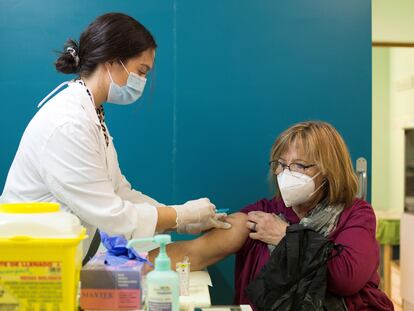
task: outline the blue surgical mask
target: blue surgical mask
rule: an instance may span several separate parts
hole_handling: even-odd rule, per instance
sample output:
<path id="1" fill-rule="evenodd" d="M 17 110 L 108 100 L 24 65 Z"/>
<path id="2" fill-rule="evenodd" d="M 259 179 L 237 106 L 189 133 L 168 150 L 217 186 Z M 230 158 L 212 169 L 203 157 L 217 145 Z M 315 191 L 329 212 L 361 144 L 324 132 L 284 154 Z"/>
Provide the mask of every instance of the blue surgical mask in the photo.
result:
<path id="1" fill-rule="evenodd" d="M 107 102 L 115 104 L 126 105 L 131 104 L 138 100 L 141 96 L 143 92 L 146 82 L 146 78 L 141 77 L 135 73 L 129 72 L 121 61 L 121 63 L 125 70 L 128 74 L 128 77 L 126 85 L 120 86 L 114 82 L 110 73 L 108 69 L 107 70 L 109 76 L 111 80 L 107 100 Z"/>

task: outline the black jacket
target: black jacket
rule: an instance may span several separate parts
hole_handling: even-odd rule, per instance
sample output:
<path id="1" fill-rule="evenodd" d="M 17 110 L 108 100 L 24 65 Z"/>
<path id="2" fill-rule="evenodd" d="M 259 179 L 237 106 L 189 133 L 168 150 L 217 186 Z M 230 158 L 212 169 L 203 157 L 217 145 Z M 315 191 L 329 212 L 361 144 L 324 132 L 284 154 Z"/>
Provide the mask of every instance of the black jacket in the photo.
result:
<path id="1" fill-rule="evenodd" d="M 338 248 L 334 243 L 313 230 L 298 224 L 288 226 L 285 236 L 273 251 L 269 260 L 263 268 L 256 279 L 249 284 L 246 293 L 250 300 L 256 307 L 259 311 L 284 310 L 301 310 L 305 311 L 320 310 L 347 310 L 341 299 L 330 295 L 326 296 L 326 284 L 327 262 L 333 249 Z"/>

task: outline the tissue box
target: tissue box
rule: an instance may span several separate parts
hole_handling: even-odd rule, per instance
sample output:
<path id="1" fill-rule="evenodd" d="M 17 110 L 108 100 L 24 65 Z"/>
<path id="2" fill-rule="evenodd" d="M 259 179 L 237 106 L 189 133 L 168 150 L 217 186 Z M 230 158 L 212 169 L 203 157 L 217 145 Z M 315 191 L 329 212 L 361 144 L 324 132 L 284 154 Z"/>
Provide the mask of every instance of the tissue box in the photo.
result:
<path id="1" fill-rule="evenodd" d="M 134 260 L 130 260 L 122 264 L 114 266 L 105 265 L 105 253 L 100 253 L 93 258 L 82 268 L 80 277 L 81 281 L 81 291 L 80 304 L 81 308 L 91 310 L 121 310 L 140 309 L 142 304 L 141 271 L 144 263 Z"/>

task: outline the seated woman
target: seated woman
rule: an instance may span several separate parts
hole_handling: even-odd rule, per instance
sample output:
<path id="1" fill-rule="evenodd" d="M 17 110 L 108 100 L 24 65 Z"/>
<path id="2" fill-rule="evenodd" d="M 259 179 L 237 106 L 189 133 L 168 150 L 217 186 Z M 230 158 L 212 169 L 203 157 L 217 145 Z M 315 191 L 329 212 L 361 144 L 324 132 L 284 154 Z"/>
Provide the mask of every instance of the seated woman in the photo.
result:
<path id="1" fill-rule="evenodd" d="M 181 260 L 185 255 L 189 256 L 192 270 L 202 269 L 233 253 L 236 253 L 235 287 L 235 304 L 250 303 L 245 295 L 245 288 L 256 276 L 269 259 L 271 252 L 283 238 L 289 225 L 299 223 L 310 227 L 333 242 L 344 246 L 343 251 L 327 262 L 327 291 L 344 299 L 348 310 L 393 310 L 392 302 L 378 288 L 380 279 L 377 271 L 379 263 L 379 249 L 375 238 L 376 224 L 374 212 L 369 203 L 356 198 L 357 180 L 347 148 L 339 133 L 329 124 L 322 122 L 303 122 L 290 127 L 279 136 L 272 147 L 270 159 L 270 167 L 272 175 L 276 182 L 277 196 L 271 200 L 263 199 L 225 218 L 232 226 L 230 230 L 214 229 L 194 240 L 179 242 L 169 245 L 168 252 L 173 261 Z M 197 227 L 179 227 L 177 231 L 194 233 Z M 154 258 L 155 252 L 151 252 L 150 260 Z M 204 224 L 199 224 L 198 229 L 202 229 Z"/>

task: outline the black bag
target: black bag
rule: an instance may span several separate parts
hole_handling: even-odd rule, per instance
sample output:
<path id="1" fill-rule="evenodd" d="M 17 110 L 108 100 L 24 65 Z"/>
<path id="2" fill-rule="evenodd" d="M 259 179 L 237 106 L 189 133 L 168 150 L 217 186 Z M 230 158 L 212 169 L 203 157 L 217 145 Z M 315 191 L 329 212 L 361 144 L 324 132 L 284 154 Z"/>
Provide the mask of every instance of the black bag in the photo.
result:
<path id="1" fill-rule="evenodd" d="M 326 264 L 333 249 L 340 251 L 340 247 L 315 231 L 299 224 L 294 224 L 287 228 L 286 236 L 284 237 L 273 251 L 269 260 L 263 268 L 256 279 L 251 282 L 247 288 L 246 293 L 250 300 L 256 307 L 259 311 L 284 310 L 304 310 L 308 311 L 317 310 L 324 310 L 329 307 L 325 304 L 326 288 Z M 326 302 L 330 306 L 328 310 L 346 310 L 341 298 L 330 295 Z"/>

